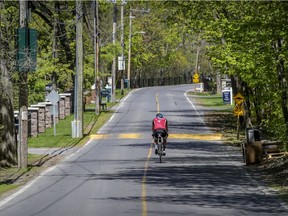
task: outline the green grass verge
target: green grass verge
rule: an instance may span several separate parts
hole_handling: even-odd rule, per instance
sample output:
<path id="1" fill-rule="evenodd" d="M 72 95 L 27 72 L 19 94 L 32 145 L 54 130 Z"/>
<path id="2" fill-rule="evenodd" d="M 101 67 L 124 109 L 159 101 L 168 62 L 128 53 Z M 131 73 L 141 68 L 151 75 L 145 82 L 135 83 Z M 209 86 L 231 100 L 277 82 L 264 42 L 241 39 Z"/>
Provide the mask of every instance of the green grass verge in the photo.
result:
<path id="1" fill-rule="evenodd" d="M 54 131 L 53 127 L 51 128 L 47 128 L 45 132 L 45 133 L 38 134 L 38 137 L 35 137 L 29 138 L 28 142 L 28 146 L 31 147 L 39 147 L 37 148 L 44 147 L 50 148 L 55 147 L 64 147 L 68 144 L 74 142 L 76 142 L 80 139 L 72 139 L 71 134 L 71 121 L 73 121 L 74 117 L 72 114 L 71 116 L 69 116 L 65 119 L 64 120 L 60 120 L 56 126 L 56 136 L 54 136 Z"/>
<path id="2" fill-rule="evenodd" d="M 228 104 L 224 104 L 223 101 L 222 95 L 216 94 L 207 93 L 203 92 L 204 93 L 194 92 L 189 92 L 188 95 L 194 98 L 192 99 L 195 100 L 199 106 L 200 105 L 206 107 L 212 107 L 223 108 L 232 109 L 233 107 L 233 105 Z M 196 97 L 193 97 L 194 96 Z"/>
<path id="3" fill-rule="evenodd" d="M 19 185 L 11 184 L 0 184 L 0 195 L 12 190 L 17 188 L 18 186 Z"/>
<path id="4" fill-rule="evenodd" d="M 54 136 L 54 128 L 49 128 L 43 133 L 38 135 L 38 137 L 33 137 L 29 138 L 28 143 L 28 147 L 41 148 L 50 148 L 54 147 L 61 148 L 81 144 L 85 144 L 89 138 L 89 134 L 97 132 L 113 114 L 112 111 L 107 111 L 101 112 L 99 116 L 95 114 L 95 104 L 85 105 L 86 110 L 83 114 L 83 118 L 84 136 L 83 138 L 72 138 L 71 123 L 74 119 L 74 115 L 68 116 L 65 120 L 60 120 L 56 125 L 56 136 Z M 124 95 L 121 94 L 121 90 L 117 89 L 115 93 L 116 99 L 119 100 L 123 97 L 129 93 L 129 91 L 125 89 L 124 91 Z M 106 107 L 111 107 L 116 104 L 116 102 L 112 103 L 108 102 Z"/>

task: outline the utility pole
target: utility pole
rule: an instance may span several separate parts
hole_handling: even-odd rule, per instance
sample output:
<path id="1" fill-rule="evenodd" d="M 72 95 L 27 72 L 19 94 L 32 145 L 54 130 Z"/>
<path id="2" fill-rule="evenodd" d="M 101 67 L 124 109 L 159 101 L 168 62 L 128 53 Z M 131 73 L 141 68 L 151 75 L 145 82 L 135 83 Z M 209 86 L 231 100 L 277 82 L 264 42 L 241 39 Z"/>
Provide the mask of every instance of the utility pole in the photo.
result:
<path id="1" fill-rule="evenodd" d="M 128 47 L 129 45 L 128 50 L 128 65 L 127 72 L 128 86 L 127 86 L 130 91 L 131 80 L 130 82 L 131 65 L 131 49 L 132 33 L 132 18 L 135 18 L 132 15 L 132 11 L 130 8 L 129 21 L 129 43 Z"/>
<path id="2" fill-rule="evenodd" d="M 124 48 L 124 4 L 126 3 L 125 0 L 122 0 L 121 7 L 121 49 L 122 47 L 121 56 L 121 60 L 120 64 L 122 64 L 121 67 L 121 94 L 124 95 L 124 77 L 125 65 Z"/>
<path id="3" fill-rule="evenodd" d="M 55 63 L 57 56 L 57 21 L 58 21 L 56 17 L 54 18 L 53 33 L 54 33 L 53 36 L 52 53 L 53 53 L 52 56 L 54 60 L 53 64 L 55 65 Z M 57 90 L 57 77 L 55 69 L 52 74 L 52 90 L 53 88 L 56 92 Z M 57 3 L 55 0 L 54 5 L 55 10 L 59 10 L 59 6 L 58 1 Z"/>
<path id="4" fill-rule="evenodd" d="M 75 77 L 74 96 L 74 121 L 72 121 L 72 138 L 82 138 L 83 136 L 83 41 L 82 37 L 83 31 L 83 19 L 82 4 L 82 0 L 76 0 L 76 73 Z"/>
<path id="5" fill-rule="evenodd" d="M 28 82 L 27 84 L 28 76 L 28 70 L 29 67 L 24 67 L 28 69 L 25 69 L 24 71 L 19 71 L 19 110 L 19 141 L 17 149 L 18 153 L 18 168 L 22 169 L 26 169 L 27 168 L 28 160 L 27 162 L 28 154 Z M 20 28 L 27 28 L 28 26 L 28 1 L 20 0 L 19 0 L 20 14 Z M 25 55 L 28 55 L 28 47 L 26 47 L 25 50 Z"/>
<path id="6" fill-rule="evenodd" d="M 198 74 L 198 70 L 199 56 L 200 48 L 201 47 L 197 46 L 196 56 L 195 69 L 195 74 Z"/>
<path id="7" fill-rule="evenodd" d="M 112 67 L 112 80 L 111 97 L 111 102 L 115 102 L 115 92 L 116 86 L 115 88 L 116 72 L 116 56 L 114 52 L 114 55 Z M 112 42 L 115 47 L 116 44 L 116 29 L 117 13 L 117 5 L 115 0 L 113 10 L 113 25 Z"/>
<path id="8" fill-rule="evenodd" d="M 129 20 L 129 39 L 128 56 L 128 62 L 127 73 L 128 85 L 128 89 L 130 89 L 131 81 L 130 82 L 131 70 L 131 52 L 132 36 L 132 19 L 135 18 L 132 14 L 132 12 L 141 12 L 142 14 L 146 13 L 150 13 L 150 9 L 144 10 L 146 9 L 130 9 Z M 145 32 L 141 32 L 139 33 L 143 33 Z"/>
<path id="9" fill-rule="evenodd" d="M 98 0 L 94 0 L 94 35 L 93 39 L 94 43 L 94 52 L 95 56 L 94 63 L 95 83 L 95 114 L 98 115 L 99 115 L 100 111 L 100 103 L 99 105 L 101 93 L 100 83 L 99 68 L 99 28 L 98 9 Z"/>

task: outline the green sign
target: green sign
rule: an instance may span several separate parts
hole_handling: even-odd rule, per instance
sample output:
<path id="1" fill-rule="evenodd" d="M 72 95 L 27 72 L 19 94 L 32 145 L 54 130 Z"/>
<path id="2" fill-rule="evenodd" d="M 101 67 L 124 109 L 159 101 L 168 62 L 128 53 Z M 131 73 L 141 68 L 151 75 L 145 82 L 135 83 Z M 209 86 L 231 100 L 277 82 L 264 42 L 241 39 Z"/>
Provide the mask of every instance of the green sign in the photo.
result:
<path id="1" fill-rule="evenodd" d="M 16 35 L 17 49 L 17 70 L 20 72 L 25 72 L 34 71 L 36 70 L 37 56 L 37 32 L 35 29 L 23 28 L 18 28 L 17 31 Z"/>

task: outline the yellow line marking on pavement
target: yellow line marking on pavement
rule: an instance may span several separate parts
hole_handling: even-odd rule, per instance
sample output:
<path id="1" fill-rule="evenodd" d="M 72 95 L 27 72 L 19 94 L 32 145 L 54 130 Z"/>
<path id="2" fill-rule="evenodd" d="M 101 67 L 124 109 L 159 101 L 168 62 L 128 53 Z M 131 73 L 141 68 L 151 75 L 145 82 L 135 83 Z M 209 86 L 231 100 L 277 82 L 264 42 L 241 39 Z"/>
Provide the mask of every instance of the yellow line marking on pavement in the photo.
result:
<path id="1" fill-rule="evenodd" d="M 147 205 L 146 194 L 147 196 L 146 189 L 147 173 L 149 162 L 150 159 L 152 154 L 152 149 L 153 143 L 151 142 L 148 155 L 147 158 L 147 159 L 144 166 L 144 172 L 142 180 L 142 216 L 147 216 Z"/>
<path id="2" fill-rule="evenodd" d="M 156 99 L 157 113 L 161 112 L 160 111 L 160 106 L 158 96 L 158 91 L 156 95 Z"/>
<path id="3" fill-rule="evenodd" d="M 103 139 L 108 137 L 108 134 L 95 134 L 88 136 L 92 139 Z"/>
<path id="4" fill-rule="evenodd" d="M 188 139 L 205 140 L 220 140 L 222 139 L 222 135 L 220 134 L 169 134 L 168 139 L 170 138 L 171 139 Z"/>
<path id="5" fill-rule="evenodd" d="M 144 134 L 138 133 L 123 133 L 119 134 L 96 134 L 90 135 L 90 138 L 93 139 L 141 139 L 150 138 L 149 136 Z M 171 139 L 185 139 L 204 140 L 221 140 L 222 138 L 222 134 L 218 134 L 217 133 L 213 134 L 169 134 L 168 140 Z"/>
<path id="6" fill-rule="evenodd" d="M 135 133 L 133 134 L 119 134 L 118 138 L 121 139 L 138 139 L 143 137 L 143 135 Z"/>

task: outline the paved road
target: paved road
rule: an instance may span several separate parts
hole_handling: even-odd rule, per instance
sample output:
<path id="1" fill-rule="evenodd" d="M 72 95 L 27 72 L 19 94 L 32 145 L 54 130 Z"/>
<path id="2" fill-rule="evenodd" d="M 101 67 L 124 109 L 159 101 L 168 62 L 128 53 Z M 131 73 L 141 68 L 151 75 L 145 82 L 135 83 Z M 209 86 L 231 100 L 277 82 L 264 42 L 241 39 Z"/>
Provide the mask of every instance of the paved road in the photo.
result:
<path id="1" fill-rule="evenodd" d="M 282 205 L 281 201 L 260 182 L 253 179 L 247 172 L 242 162 L 241 154 L 238 149 L 221 144 L 219 135 L 213 134 L 205 125 L 203 116 L 204 110 L 196 106 L 184 96 L 186 91 L 191 88 L 191 85 L 150 88 L 136 90 L 125 99 L 112 118 L 99 132 L 91 137 L 91 141 L 80 150 L 52 169 L 44 173 L 35 180 L 13 196 L 0 202 L 0 216 L 49 216 L 53 215 L 70 216 L 161 216 L 196 215 L 194 216 L 253 215 L 288 215 L 288 210 Z M 151 121 L 159 109 L 168 119 L 170 124 L 170 134 L 169 145 L 164 162 L 160 164 L 151 147 Z"/>

